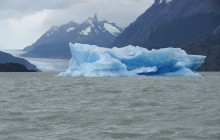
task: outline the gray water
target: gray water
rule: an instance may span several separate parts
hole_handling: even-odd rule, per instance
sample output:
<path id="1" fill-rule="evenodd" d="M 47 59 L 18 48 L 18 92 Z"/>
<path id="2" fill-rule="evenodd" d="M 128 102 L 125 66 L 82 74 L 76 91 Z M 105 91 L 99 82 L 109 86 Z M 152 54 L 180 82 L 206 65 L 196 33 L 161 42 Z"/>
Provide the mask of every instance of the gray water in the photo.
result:
<path id="1" fill-rule="evenodd" d="M 220 73 L 208 73 L 203 77 L 190 77 L 186 78 L 176 77 L 156 77 L 134 78 L 82 78 L 60 77 L 53 76 L 57 73 L 0 73 L 0 140 L 220 140 Z"/>

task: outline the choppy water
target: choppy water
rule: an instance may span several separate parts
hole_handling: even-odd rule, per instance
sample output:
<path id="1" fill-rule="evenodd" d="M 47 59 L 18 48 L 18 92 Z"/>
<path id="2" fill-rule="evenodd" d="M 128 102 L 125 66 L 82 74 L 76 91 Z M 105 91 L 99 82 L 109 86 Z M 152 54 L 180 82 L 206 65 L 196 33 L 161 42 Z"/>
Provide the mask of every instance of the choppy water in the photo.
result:
<path id="1" fill-rule="evenodd" d="M 209 73 L 204 77 L 191 77 L 186 78 L 158 77 L 134 78 L 81 78 L 59 77 L 53 76 L 55 73 L 0 73 L 0 140 L 220 140 L 220 73 Z"/>

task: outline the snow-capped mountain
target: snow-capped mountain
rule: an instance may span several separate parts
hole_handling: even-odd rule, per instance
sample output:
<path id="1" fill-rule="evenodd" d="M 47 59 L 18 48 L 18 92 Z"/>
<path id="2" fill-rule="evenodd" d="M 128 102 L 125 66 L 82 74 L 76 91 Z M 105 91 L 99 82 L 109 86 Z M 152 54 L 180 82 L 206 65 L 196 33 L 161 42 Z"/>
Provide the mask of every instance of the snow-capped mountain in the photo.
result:
<path id="1" fill-rule="evenodd" d="M 89 18 L 81 24 L 76 23 L 72 21 L 68 23 L 61 26 L 54 26 L 52 27 L 39 38 L 35 43 L 30 46 L 29 46 L 24 49 L 28 53 L 24 54 L 25 56 L 36 57 L 57 58 L 70 58 L 71 56 L 69 48 L 69 42 L 74 43 L 81 43 L 86 44 L 97 45 L 103 47 L 109 47 L 113 42 L 116 37 L 122 32 L 122 28 L 118 27 L 116 24 L 108 22 L 107 20 L 99 21 L 97 17 L 97 15 L 96 14 L 93 18 Z"/>

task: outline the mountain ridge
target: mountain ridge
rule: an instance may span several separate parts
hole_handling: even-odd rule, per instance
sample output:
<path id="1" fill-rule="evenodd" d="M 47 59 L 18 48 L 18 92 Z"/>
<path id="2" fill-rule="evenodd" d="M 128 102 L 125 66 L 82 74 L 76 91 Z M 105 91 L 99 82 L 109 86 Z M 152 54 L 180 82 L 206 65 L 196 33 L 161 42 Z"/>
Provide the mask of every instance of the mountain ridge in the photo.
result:
<path id="1" fill-rule="evenodd" d="M 23 66 L 19 66 L 16 64 L 19 64 L 24 66 L 28 69 L 26 70 L 33 71 L 39 71 L 39 69 L 37 69 L 37 67 L 26 60 L 22 58 L 15 57 L 12 55 L 11 54 L 0 51 L 0 65 L 1 63 L 3 67 L 3 64 L 13 64 L 9 66 L 13 68 L 13 66 L 18 67 L 16 66 L 21 67 Z M 26 69 L 21 68 L 24 70 Z M 17 65 L 14 65 L 15 64 Z"/>
<path id="2" fill-rule="evenodd" d="M 220 25 L 220 10 L 220 5 L 218 0 L 184 0 L 186 1 L 173 0 L 168 3 L 164 0 L 155 0 L 154 4 L 148 9 L 142 15 L 138 17 L 136 21 L 132 23 L 126 28 L 124 32 L 117 37 L 112 46 L 122 47 L 129 45 L 136 45 L 148 48 L 163 48 L 169 46 L 165 46 L 163 42 L 158 46 L 154 46 L 154 41 L 152 41 L 152 38 L 157 41 L 161 40 L 154 36 L 156 30 L 162 26 L 166 26 L 173 22 L 185 22 L 185 24 L 176 24 L 180 27 L 163 27 L 171 30 L 167 33 L 168 35 L 175 34 L 174 36 L 180 36 L 181 38 L 181 33 L 175 33 L 171 31 L 177 29 L 183 29 L 180 31 L 186 31 L 188 27 L 193 27 L 195 31 L 191 31 L 197 33 L 199 28 L 203 26 L 210 21 L 216 25 L 208 25 L 205 27 L 202 35 L 209 33 L 210 34 L 217 25 Z M 169 43 L 176 46 L 172 47 L 177 47 L 181 46 L 181 42 L 177 42 L 173 44 L 173 39 Z M 195 40 L 201 34 L 197 34 L 190 37 Z M 188 43 L 193 40 L 187 39 L 183 41 Z M 163 38 L 166 39 L 167 35 L 163 34 Z M 190 25 L 191 20 L 195 25 Z M 161 34 L 157 32 L 156 36 Z M 203 21 L 204 25 L 200 25 Z M 182 36 L 185 37 L 187 36 Z"/>
<path id="3" fill-rule="evenodd" d="M 29 46 L 24 49 L 24 50 L 28 52 L 22 56 L 35 57 L 60 58 L 70 58 L 71 56 L 69 47 L 69 43 L 81 43 L 86 44 L 97 45 L 103 47 L 110 47 L 114 40 L 123 30 L 122 28 L 118 27 L 115 23 L 111 23 L 106 20 L 99 21 L 99 20 L 96 14 L 95 14 L 93 18 L 90 17 L 86 20 L 80 24 L 76 23 L 72 21 L 66 24 L 59 26 L 54 26 L 52 27 L 46 32 L 34 43 L 30 46 Z"/>
<path id="4" fill-rule="evenodd" d="M 149 49 L 155 49 L 171 47 L 180 48 L 184 50 L 190 54 L 202 54 L 207 56 L 206 60 L 200 69 L 204 71 L 220 71 L 220 63 L 218 62 L 220 57 L 220 50 L 219 43 L 213 39 L 218 37 L 219 39 L 220 35 L 214 33 L 220 30 L 220 1 L 218 0 L 155 0 L 154 4 L 141 15 L 132 23 L 125 29 L 123 33 L 118 36 L 115 40 L 112 46 L 123 47 L 129 45 L 140 46 Z"/>

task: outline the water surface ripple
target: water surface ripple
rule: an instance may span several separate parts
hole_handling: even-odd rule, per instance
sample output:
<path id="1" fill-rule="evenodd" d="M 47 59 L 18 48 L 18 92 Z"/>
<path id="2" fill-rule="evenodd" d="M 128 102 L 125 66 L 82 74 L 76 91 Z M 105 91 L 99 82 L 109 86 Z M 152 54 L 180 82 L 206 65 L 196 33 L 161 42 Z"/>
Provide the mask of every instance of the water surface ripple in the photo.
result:
<path id="1" fill-rule="evenodd" d="M 84 78 L 56 77 L 54 73 L 0 73 L 0 139 L 3 140 L 120 140 L 201 140 L 220 140 L 220 73 L 208 73 L 203 77 L 156 77 L 134 78 Z"/>

